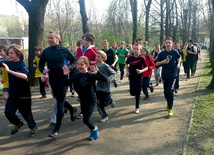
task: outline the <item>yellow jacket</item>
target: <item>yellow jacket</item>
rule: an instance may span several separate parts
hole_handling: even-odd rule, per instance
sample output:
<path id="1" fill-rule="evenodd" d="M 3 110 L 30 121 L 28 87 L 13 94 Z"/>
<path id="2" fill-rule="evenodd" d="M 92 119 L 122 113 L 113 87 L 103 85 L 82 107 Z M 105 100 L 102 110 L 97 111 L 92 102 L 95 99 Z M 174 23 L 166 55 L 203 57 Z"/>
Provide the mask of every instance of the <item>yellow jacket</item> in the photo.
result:
<path id="1" fill-rule="evenodd" d="M 8 73 L 3 69 L 5 68 L 1 68 L 2 74 L 2 79 L 3 83 L 1 84 L 3 84 L 3 88 L 9 88 L 9 86 Z"/>
<path id="2" fill-rule="evenodd" d="M 37 65 L 36 69 L 35 70 L 35 78 L 41 77 L 42 73 L 40 71 L 38 67 L 40 58 L 37 56 L 36 55 L 33 61 L 33 63 Z"/>

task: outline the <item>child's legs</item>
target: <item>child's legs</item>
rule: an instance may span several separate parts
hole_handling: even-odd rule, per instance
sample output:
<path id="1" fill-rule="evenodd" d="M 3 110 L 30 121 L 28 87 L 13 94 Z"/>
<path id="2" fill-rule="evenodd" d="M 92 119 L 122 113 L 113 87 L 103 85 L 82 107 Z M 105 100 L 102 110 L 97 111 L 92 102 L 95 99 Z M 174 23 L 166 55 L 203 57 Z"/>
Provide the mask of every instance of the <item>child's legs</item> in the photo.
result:
<path id="1" fill-rule="evenodd" d="M 94 123 L 90 120 L 91 117 L 93 113 L 95 106 L 94 104 L 88 103 L 87 104 L 89 105 L 82 105 L 81 103 L 81 111 L 83 115 L 83 120 L 84 124 L 85 124 L 90 128 L 88 129 L 93 130 L 95 127 Z"/>
<path id="2" fill-rule="evenodd" d="M 57 101 L 55 97 L 52 99 L 54 100 L 54 104 L 53 111 L 50 122 L 52 123 L 56 123 L 57 107 Z"/>
<path id="3" fill-rule="evenodd" d="M 176 79 L 171 78 L 169 79 L 164 80 L 164 94 L 166 101 L 167 99 L 167 104 L 169 109 L 172 109 L 173 105 L 174 96 L 173 91 L 174 86 Z"/>
<path id="4" fill-rule="evenodd" d="M 105 94 L 106 96 L 105 92 L 98 91 L 97 93 L 96 91 L 97 97 L 97 98 L 99 102 L 97 105 L 97 108 L 100 115 L 104 118 L 108 116 L 108 115 L 105 110 L 105 96 L 106 98 Z"/>
<path id="5" fill-rule="evenodd" d="M 60 130 L 61 125 L 62 121 L 62 119 L 64 116 L 64 102 L 67 90 L 67 87 L 63 86 L 58 86 L 54 87 L 50 86 L 52 87 L 52 91 L 57 101 L 57 118 L 56 123 L 55 130 Z"/>
<path id="6" fill-rule="evenodd" d="M 20 120 L 15 113 L 16 113 L 17 109 L 17 108 L 16 104 L 18 103 L 17 100 L 17 98 L 8 97 L 5 107 L 5 115 L 9 121 L 11 123 L 15 125 L 19 125 L 20 124 Z"/>
<path id="7" fill-rule="evenodd" d="M 180 69 L 177 70 L 177 75 L 175 85 L 175 89 L 179 89 L 179 79 Z"/>
<path id="8" fill-rule="evenodd" d="M 121 72 L 120 76 L 120 80 L 123 80 L 124 72 L 124 70 L 125 64 L 120 64 L 119 62 L 120 74 Z"/>
<path id="9" fill-rule="evenodd" d="M 27 99 L 20 99 L 16 102 L 18 103 L 17 106 L 19 111 L 28 124 L 29 129 L 30 128 L 34 128 L 36 125 L 36 124 L 33 118 L 31 106 L 32 105 L 31 98 Z"/>
<path id="10" fill-rule="evenodd" d="M 5 102 L 8 98 L 9 94 L 8 91 L 9 93 L 9 88 L 3 88 L 2 92 L 3 91 L 2 97 L 4 101 L 5 99 Z"/>
<path id="11" fill-rule="evenodd" d="M 150 87 L 150 77 L 143 77 L 143 83 L 142 87 L 144 95 L 147 97 L 149 96 L 147 88 Z"/>
<path id="12" fill-rule="evenodd" d="M 44 83 L 41 79 L 41 77 L 39 77 L 39 85 L 40 93 L 43 97 L 44 96 L 46 95 L 45 88 L 45 81 Z"/>

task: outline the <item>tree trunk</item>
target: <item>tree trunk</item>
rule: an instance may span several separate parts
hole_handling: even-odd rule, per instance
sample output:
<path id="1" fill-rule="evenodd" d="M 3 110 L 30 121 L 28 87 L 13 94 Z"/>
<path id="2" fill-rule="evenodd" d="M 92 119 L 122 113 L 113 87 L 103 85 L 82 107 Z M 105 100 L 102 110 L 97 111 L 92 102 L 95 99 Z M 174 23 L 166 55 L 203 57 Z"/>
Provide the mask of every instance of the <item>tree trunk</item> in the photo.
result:
<path id="1" fill-rule="evenodd" d="M 79 0 L 80 9 L 80 13 L 82 18 L 82 26 L 83 34 L 88 33 L 89 32 L 88 19 L 86 11 L 85 2 L 85 0 Z"/>
<path id="2" fill-rule="evenodd" d="M 38 0 L 34 1 L 30 0 L 17 0 L 25 9 L 28 13 L 29 17 L 29 39 L 28 64 L 29 71 L 31 76 L 30 75 L 29 81 L 32 86 L 34 83 L 34 74 L 35 76 L 33 65 L 32 65 L 34 57 L 35 57 L 35 47 L 42 47 L 43 43 L 44 24 L 44 18 L 47 4 L 49 0 Z"/>
<path id="3" fill-rule="evenodd" d="M 161 0 L 160 8 L 161 12 L 160 11 L 161 17 L 160 30 L 160 46 L 162 46 L 164 39 L 164 6 L 163 8 L 164 4 L 164 0 Z"/>
<path id="4" fill-rule="evenodd" d="M 132 40 L 132 44 L 134 44 L 135 40 L 137 37 L 137 0 L 130 0 L 131 9 L 133 21 L 132 24 L 133 22 L 133 29 Z"/>
<path id="5" fill-rule="evenodd" d="M 152 1 L 153 0 L 149 0 L 146 6 L 146 14 L 145 27 L 145 41 L 149 41 L 149 19 L 150 9 Z"/>

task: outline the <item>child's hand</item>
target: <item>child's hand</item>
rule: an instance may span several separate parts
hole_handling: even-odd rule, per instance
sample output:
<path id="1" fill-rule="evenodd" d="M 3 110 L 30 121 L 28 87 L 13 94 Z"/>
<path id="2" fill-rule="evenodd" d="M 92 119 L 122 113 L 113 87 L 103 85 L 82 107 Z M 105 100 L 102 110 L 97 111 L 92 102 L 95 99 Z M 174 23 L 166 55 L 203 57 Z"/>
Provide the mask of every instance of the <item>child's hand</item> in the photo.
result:
<path id="1" fill-rule="evenodd" d="M 64 75 L 68 75 L 70 73 L 70 69 L 69 71 L 68 66 L 63 66 L 62 69 L 63 69 L 63 73 Z"/>
<path id="2" fill-rule="evenodd" d="M 131 74 L 127 71 L 126 74 L 127 77 Z"/>
<path id="3" fill-rule="evenodd" d="M 4 65 L 4 70 L 8 72 L 10 70 L 8 66 L 6 65 L 8 64 L 2 63 L 3 67 Z"/>
<path id="4" fill-rule="evenodd" d="M 140 69 L 136 69 L 137 74 L 141 74 L 141 70 Z"/>
<path id="5" fill-rule="evenodd" d="M 95 74 L 100 70 L 96 67 L 98 66 L 92 65 L 89 67 L 92 74 Z"/>

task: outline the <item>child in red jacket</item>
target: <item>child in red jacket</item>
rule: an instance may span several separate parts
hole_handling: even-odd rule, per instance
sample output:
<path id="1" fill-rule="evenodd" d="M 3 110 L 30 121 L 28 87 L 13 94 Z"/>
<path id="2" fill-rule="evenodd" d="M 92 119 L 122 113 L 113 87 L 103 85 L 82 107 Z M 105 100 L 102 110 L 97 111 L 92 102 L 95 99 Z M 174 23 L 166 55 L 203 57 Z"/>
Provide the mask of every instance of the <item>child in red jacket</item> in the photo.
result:
<path id="1" fill-rule="evenodd" d="M 149 94 L 147 88 L 149 87 L 151 92 L 155 91 L 154 90 L 153 85 L 152 87 L 152 83 L 150 83 L 150 80 L 152 75 L 152 71 L 156 66 L 153 59 L 150 55 L 147 49 L 146 48 L 142 48 L 141 53 L 143 57 L 144 55 L 146 62 L 146 63 L 148 66 L 148 70 L 143 73 L 143 78 L 142 89 L 145 96 L 143 99 L 145 100 L 149 99 Z"/>

